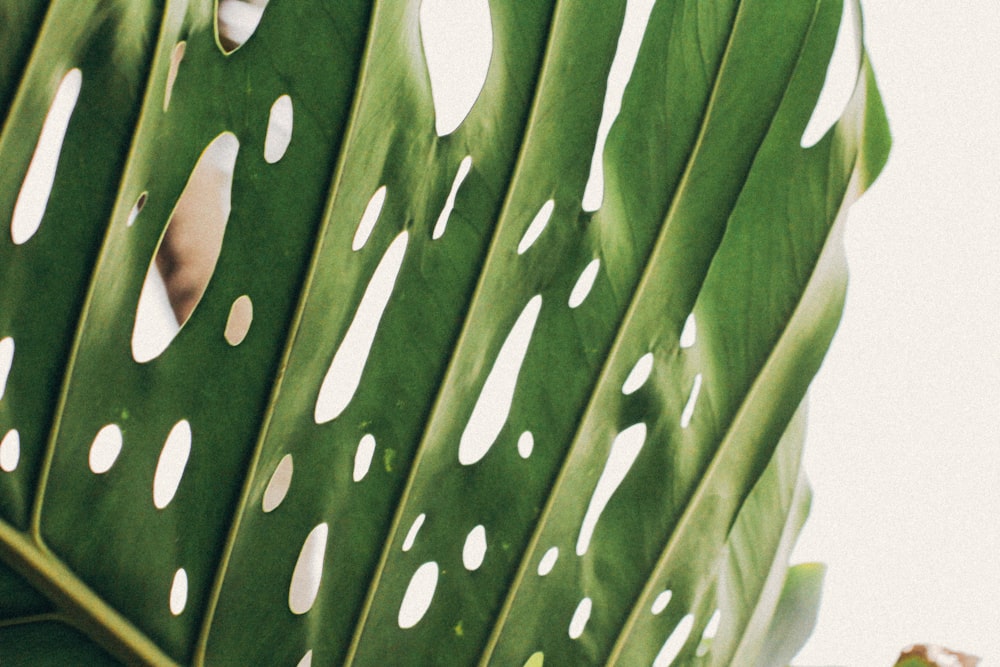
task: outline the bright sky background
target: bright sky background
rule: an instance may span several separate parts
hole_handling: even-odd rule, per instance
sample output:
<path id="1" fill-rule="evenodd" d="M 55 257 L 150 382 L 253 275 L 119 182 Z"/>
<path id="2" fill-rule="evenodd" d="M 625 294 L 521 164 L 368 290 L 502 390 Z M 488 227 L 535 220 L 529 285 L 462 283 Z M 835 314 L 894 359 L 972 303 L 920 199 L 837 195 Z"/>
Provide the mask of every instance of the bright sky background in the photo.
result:
<path id="1" fill-rule="evenodd" d="M 812 512 L 796 554 L 798 560 L 823 560 L 829 566 L 819 624 L 810 643 L 795 662 L 801 665 L 891 665 L 900 648 L 910 642 L 935 642 L 984 657 L 982 667 L 1000 666 L 1000 293 L 1000 4 L 993 0 L 882 2 L 865 2 L 866 39 L 887 108 L 895 142 L 888 166 L 876 184 L 852 210 L 846 239 L 851 278 L 845 317 L 823 368 L 813 385 L 806 464 L 815 492 Z"/>

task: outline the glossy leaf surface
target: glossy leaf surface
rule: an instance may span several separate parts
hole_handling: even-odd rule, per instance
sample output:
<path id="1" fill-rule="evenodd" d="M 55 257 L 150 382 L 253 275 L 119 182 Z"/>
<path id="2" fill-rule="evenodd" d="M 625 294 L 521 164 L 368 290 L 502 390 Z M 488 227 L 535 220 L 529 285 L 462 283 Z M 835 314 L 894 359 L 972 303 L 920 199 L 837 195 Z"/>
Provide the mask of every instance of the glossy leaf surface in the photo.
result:
<path id="1" fill-rule="evenodd" d="M 842 7 L 836 0 L 656 1 L 603 152 L 603 192 L 598 209 L 582 205 L 623 20 L 640 10 L 624 1 L 490 0 L 493 51 L 483 89 L 459 127 L 439 137 L 417 0 L 241 3 L 256 6 L 253 32 L 222 48 L 212 0 L 0 0 L 0 160 L 0 337 L 14 349 L 0 405 L 0 431 L 18 435 L 0 456 L 0 658 L 94 663 L 104 659 L 155 664 L 665 664 L 664 643 L 680 622 L 692 627 L 673 664 L 755 664 L 765 647 L 809 494 L 800 469 L 804 396 L 839 320 L 845 282 L 841 238 L 847 207 L 875 178 L 888 152 L 888 130 L 868 60 L 862 57 L 854 96 L 833 130 L 808 150 L 800 145 L 833 48 Z M 225 186 L 220 250 L 183 325 L 158 355 L 135 361 L 132 346 L 141 291 L 182 212 L 204 150 L 222 136 L 236 138 L 213 178 Z M 39 225 L 27 239 L 9 229 L 53 97 L 68 71 L 82 78 Z"/>

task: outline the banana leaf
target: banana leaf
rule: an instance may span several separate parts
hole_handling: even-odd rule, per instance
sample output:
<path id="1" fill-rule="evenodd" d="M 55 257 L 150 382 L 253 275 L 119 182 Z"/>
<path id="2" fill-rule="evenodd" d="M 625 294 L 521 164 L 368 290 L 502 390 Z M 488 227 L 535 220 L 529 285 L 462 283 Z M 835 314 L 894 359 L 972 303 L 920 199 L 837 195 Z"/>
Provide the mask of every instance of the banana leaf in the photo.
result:
<path id="1" fill-rule="evenodd" d="M 840 319 L 846 281 L 842 242 L 847 207 L 873 182 L 889 153 L 888 129 L 870 64 L 862 48 L 854 94 L 836 125 L 813 147 L 800 142 L 824 81 L 843 9 L 840 0 L 660 0 L 653 5 L 616 118 L 603 105 L 626 17 L 642 10 L 634 0 L 490 0 L 491 54 L 483 88 L 458 129 L 442 129 L 417 0 L 272 0 L 242 41 L 229 39 L 210 0 L 0 0 L 0 222 L 0 342 L 0 661 L 4 664 L 499 664 L 759 664 L 772 642 L 791 547 L 808 509 L 808 488 L 800 468 L 805 394 Z M 137 353 L 138 306 L 164 240 L 204 165 L 221 186 L 215 270 L 161 350 Z M 594 163 L 604 171 L 596 206 L 585 198 Z M 284 142 L 273 119 L 286 113 Z M 250 324 L 233 330 L 234 312 Z"/>

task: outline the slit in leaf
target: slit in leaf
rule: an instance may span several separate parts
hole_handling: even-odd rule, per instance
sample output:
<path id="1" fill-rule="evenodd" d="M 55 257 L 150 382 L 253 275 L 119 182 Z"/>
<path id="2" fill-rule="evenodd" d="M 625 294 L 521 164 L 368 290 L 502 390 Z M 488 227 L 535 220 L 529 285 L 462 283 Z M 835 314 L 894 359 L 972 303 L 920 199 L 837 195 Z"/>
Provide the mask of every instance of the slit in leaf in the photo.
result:
<path id="1" fill-rule="evenodd" d="M 604 179 L 603 156 L 607 137 L 620 111 L 625 89 L 632 74 L 642 40 L 655 0 L 628 0 L 623 24 L 614 58 L 609 72 L 603 109 L 591 161 L 590 171 L 583 195 L 582 206 L 584 211 L 591 212 L 598 210 L 603 202 L 604 190 Z"/>
<path id="2" fill-rule="evenodd" d="M 21 245 L 31 239 L 39 229 L 50 197 L 66 133 L 82 87 L 82 71 L 75 68 L 68 71 L 62 78 L 45 119 L 31 160 L 16 201 L 11 221 L 11 238 L 15 245 Z"/>
<path id="3" fill-rule="evenodd" d="M 653 663 L 653 667 L 670 667 L 681 652 L 693 628 L 694 622 L 694 616 L 691 614 L 686 614 L 681 620 L 668 637 L 662 646 Z"/>
<path id="4" fill-rule="evenodd" d="M 407 245 L 408 233 L 404 231 L 399 234 L 386 251 L 375 270 L 349 327 L 334 355 L 320 388 L 314 411 L 314 421 L 318 424 L 324 424 L 338 417 L 350 403 L 356 392 L 381 320 L 389 301 L 402 265 Z"/>
<path id="5" fill-rule="evenodd" d="M 292 101 L 290 95 L 284 94 L 277 98 L 270 109 L 269 117 L 264 146 L 264 158 L 267 163 L 272 164 L 278 162 L 284 155 L 290 143 L 292 136 L 294 118 Z"/>

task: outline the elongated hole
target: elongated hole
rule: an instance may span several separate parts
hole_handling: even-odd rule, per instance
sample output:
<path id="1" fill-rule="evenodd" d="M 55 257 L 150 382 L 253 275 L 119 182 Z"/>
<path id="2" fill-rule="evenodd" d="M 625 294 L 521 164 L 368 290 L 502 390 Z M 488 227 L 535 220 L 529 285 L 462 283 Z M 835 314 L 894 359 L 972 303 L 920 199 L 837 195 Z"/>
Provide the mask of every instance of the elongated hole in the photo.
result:
<path id="1" fill-rule="evenodd" d="M 232 346 L 238 346 L 243 342 L 249 331 L 253 318 L 253 306 L 252 301 L 248 295 L 241 295 L 232 304 L 225 328 L 224 333 L 224 337 L 228 344 Z"/>
<path id="2" fill-rule="evenodd" d="M 288 605 L 293 614 L 299 615 L 307 613 L 313 606 L 317 598 L 323 574 L 325 554 L 328 536 L 328 523 L 320 523 L 311 530 L 304 541 L 294 568 L 289 586 Z"/>
<path id="3" fill-rule="evenodd" d="M 583 633 L 592 611 L 592 600 L 588 597 L 584 597 L 579 603 L 572 617 L 568 630 L 568 634 L 571 639 L 578 639 Z"/>
<path id="4" fill-rule="evenodd" d="M 406 629 L 412 628 L 420 622 L 430 607 L 437 585 L 439 573 L 439 568 L 436 562 L 427 562 L 420 566 L 412 577 L 403 598 L 398 615 L 398 624 L 400 628 Z"/>
<path id="5" fill-rule="evenodd" d="M 239 143 L 234 134 L 226 132 L 217 137 L 208 145 L 195 166 L 179 199 L 156 252 L 148 268 L 137 307 L 132 339 L 133 358 L 140 363 L 148 362 L 163 353 L 189 319 L 200 301 L 215 270 L 230 212 L 232 183 Z M 161 280 L 176 321 L 176 328 L 170 325 L 169 318 L 163 314 L 162 292 L 157 283 Z"/>
<path id="6" fill-rule="evenodd" d="M 459 442 L 458 458 L 462 465 L 472 465 L 482 459 L 493 446 L 509 415 L 518 376 L 525 357 L 542 304 L 542 297 L 536 294 L 526 305 L 508 334 L 487 377 Z"/>
<path id="7" fill-rule="evenodd" d="M 388 188 L 384 185 L 378 188 L 373 194 L 368 203 L 359 223 L 352 241 L 352 250 L 357 251 L 363 248 L 367 242 L 379 217 L 384 204 Z"/>
<path id="8" fill-rule="evenodd" d="M 458 191 L 468 174 L 471 168 L 472 160 L 471 156 L 466 156 L 460 164 L 445 204 L 434 227 L 432 234 L 432 239 L 436 240 L 444 235 L 449 219 L 454 208 L 456 198 Z"/>
<path id="9" fill-rule="evenodd" d="M 576 547 L 576 555 L 581 556 L 587 552 L 598 521 L 611 498 L 623 482 L 638 456 L 644 444 L 647 430 L 645 423 L 637 423 L 623 430 L 615 438 L 611 446 L 606 462 L 591 498 L 581 528 Z"/>
<path id="10" fill-rule="evenodd" d="M 292 454 L 287 454 L 282 457 L 271 476 L 262 497 L 262 510 L 266 513 L 274 511 L 284 500 L 289 490 L 294 471 L 294 462 Z"/>
<path id="11" fill-rule="evenodd" d="M 61 80 L 44 122 L 30 163 L 17 198 L 11 220 L 11 240 L 17 245 L 23 244 L 33 237 L 40 227 L 51 193 L 66 133 L 82 87 L 82 71 L 75 68 L 68 71 Z"/>
<path id="12" fill-rule="evenodd" d="M 139 214 L 146 204 L 148 193 L 144 192 L 139 195 L 128 216 L 126 223 L 126 227 L 131 227 L 135 222 Z"/>
<path id="13" fill-rule="evenodd" d="M 13 365 L 15 349 L 15 340 L 11 337 L 6 337 L 0 340 L 0 400 L 2 400 L 6 392 L 6 388 L 9 376 Z"/>
<path id="14" fill-rule="evenodd" d="M 493 39 L 489 2 L 485 0 L 422 0 L 419 15 L 422 42 L 430 80 L 435 112 L 437 136 L 449 135 L 459 127 L 472 109 L 486 81 L 493 48 Z"/>
<path id="15" fill-rule="evenodd" d="M 402 551 L 405 552 L 409 551 L 413 546 L 417 536 L 426 518 L 426 514 L 422 513 L 416 517 L 405 538 L 402 547 Z"/>
<path id="16" fill-rule="evenodd" d="M 554 200 L 550 200 L 546 201 L 532 220 L 519 243 L 517 249 L 518 256 L 522 254 L 532 246 L 544 230 L 550 219 L 554 209 Z"/>
<path id="17" fill-rule="evenodd" d="M 171 430 L 167 437 L 159 457 L 153 480 L 153 494 L 154 506 L 158 509 L 163 509 L 171 503 L 179 487 L 190 455 L 192 439 L 191 427 L 187 420 L 179 420 Z"/>
<path id="18" fill-rule="evenodd" d="M 331 361 L 320 388 L 314 411 L 314 421 L 318 424 L 324 424 L 338 417 L 351 402 L 357 390 L 383 315 L 387 307 L 403 262 L 407 245 L 408 233 L 404 231 L 399 234 L 386 251 L 375 270 L 356 311 L 355 315 Z"/>
<path id="19" fill-rule="evenodd" d="M 628 0 L 622 29 L 619 38 L 615 55 L 609 72 L 603 109 L 591 162 L 591 166 L 582 201 L 583 210 L 590 212 L 598 210 L 603 202 L 604 183 L 603 155 L 608 134 L 619 114 L 625 89 L 632 74 L 642 40 L 655 0 Z"/>
<path id="20" fill-rule="evenodd" d="M 860 69 L 861 47 L 861 33 L 860 18 L 856 13 L 854 0 L 844 0 L 840 26 L 831 58 L 827 68 L 824 84 L 799 144 L 804 148 L 812 147 L 822 139 L 843 113 L 853 93 Z"/>
<path id="21" fill-rule="evenodd" d="M 180 41 L 173 48 L 165 86 L 163 102 L 163 112 L 168 110 L 172 96 L 172 92 L 175 85 L 180 65 L 184 57 L 186 49 L 186 41 Z"/>
<path id="22" fill-rule="evenodd" d="M 678 656 L 683 648 L 693 628 L 694 622 L 694 616 L 691 614 L 686 614 L 674 629 L 663 644 L 653 663 L 653 667 L 670 667 Z"/>
<path id="23" fill-rule="evenodd" d="M 293 128 L 293 105 L 290 95 L 284 94 L 277 98 L 270 109 L 269 119 L 265 138 L 264 151 L 265 161 L 270 164 L 278 162 L 284 155 L 291 141 Z"/>

